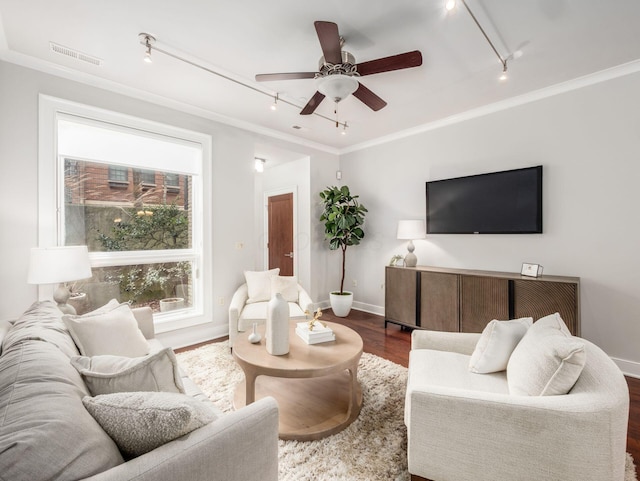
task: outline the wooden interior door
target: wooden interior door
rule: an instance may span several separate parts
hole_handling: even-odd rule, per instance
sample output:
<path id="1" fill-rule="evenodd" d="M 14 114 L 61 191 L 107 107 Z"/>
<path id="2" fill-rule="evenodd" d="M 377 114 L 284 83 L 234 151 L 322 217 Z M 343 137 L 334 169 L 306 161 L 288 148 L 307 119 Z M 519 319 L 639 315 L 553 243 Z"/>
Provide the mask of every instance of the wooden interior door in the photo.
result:
<path id="1" fill-rule="evenodd" d="M 294 275 L 293 262 L 294 251 L 293 246 L 293 193 L 287 193 L 268 197 L 268 257 L 269 269 L 280 267 L 280 276 L 290 276 Z"/>

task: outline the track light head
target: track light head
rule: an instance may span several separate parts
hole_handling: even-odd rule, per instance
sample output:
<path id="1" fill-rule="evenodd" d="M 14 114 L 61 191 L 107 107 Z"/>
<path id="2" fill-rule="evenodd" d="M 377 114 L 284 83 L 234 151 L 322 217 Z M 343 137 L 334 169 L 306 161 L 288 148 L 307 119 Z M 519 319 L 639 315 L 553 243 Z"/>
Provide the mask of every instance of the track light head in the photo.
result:
<path id="1" fill-rule="evenodd" d="M 508 62 L 504 61 L 503 66 L 503 70 L 499 78 L 500 81 L 506 81 L 508 78 L 507 67 L 507 63 Z"/>
<path id="2" fill-rule="evenodd" d="M 139 35 L 140 43 L 144 45 L 146 49 L 143 60 L 146 63 L 152 63 L 152 59 L 151 54 L 152 46 L 156 41 L 155 37 L 147 33 L 140 33 Z"/>

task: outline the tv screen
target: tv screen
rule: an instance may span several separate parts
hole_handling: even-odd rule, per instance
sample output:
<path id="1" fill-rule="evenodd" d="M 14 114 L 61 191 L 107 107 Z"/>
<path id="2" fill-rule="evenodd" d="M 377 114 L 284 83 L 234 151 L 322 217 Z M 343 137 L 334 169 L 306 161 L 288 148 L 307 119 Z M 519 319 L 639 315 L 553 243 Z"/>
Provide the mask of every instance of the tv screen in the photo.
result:
<path id="1" fill-rule="evenodd" d="M 542 233 L 542 166 L 426 182 L 426 191 L 427 213 L 427 234 L 517 234 Z"/>

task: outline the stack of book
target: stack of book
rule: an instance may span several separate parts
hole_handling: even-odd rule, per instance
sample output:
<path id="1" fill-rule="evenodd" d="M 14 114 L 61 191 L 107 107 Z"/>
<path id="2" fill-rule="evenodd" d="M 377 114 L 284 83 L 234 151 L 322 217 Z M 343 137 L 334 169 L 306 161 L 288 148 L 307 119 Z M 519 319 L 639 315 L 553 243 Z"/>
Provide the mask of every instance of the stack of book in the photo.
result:
<path id="1" fill-rule="evenodd" d="M 308 344 L 314 344 L 332 341 L 335 341 L 335 335 L 333 330 L 316 321 L 312 330 L 309 329 L 309 322 L 298 322 L 296 329 L 296 334 Z"/>

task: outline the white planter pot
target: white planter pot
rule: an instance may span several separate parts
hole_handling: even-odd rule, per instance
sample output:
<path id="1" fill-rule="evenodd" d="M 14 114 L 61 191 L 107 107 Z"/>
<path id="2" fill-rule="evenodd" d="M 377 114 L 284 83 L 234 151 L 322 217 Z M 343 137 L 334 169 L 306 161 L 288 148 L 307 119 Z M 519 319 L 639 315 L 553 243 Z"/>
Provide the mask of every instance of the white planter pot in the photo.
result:
<path id="1" fill-rule="evenodd" d="M 338 291 L 330 293 L 330 301 L 333 312 L 337 317 L 346 317 L 349 313 L 352 306 L 353 300 L 353 292 L 343 291 L 342 296 Z"/>
<path id="2" fill-rule="evenodd" d="M 185 307 L 184 298 L 168 298 L 159 300 L 160 311 L 163 312 L 181 309 Z"/>

